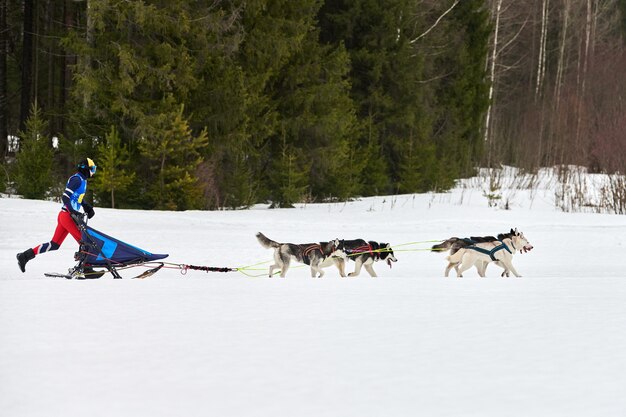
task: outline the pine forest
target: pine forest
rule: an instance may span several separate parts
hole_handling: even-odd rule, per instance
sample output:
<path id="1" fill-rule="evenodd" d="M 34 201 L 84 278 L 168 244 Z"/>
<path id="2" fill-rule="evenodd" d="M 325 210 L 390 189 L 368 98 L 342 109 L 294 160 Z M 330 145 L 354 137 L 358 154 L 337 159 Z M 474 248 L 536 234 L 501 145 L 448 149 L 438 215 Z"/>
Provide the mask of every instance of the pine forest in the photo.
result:
<path id="1" fill-rule="evenodd" d="M 246 208 L 258 203 L 287 208 L 302 202 L 344 201 L 362 196 L 403 194 L 450 189 L 457 179 L 473 176 L 478 168 L 513 166 L 530 173 L 544 167 L 581 166 L 598 173 L 626 175 L 626 0 L 173 0 L 147 1 L 97 0 L 0 0 L 0 191 L 37 199 L 61 197 L 67 179 L 83 157 L 93 158 L 99 169 L 90 184 L 88 199 L 103 207 L 178 210 Z"/>

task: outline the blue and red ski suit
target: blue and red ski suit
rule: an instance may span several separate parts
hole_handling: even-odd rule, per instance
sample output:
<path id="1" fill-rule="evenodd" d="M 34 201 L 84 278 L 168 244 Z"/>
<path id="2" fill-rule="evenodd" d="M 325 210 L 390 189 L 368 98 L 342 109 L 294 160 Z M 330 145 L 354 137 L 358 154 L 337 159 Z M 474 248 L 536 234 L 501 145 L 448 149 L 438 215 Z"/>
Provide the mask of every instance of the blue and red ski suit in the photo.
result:
<path id="1" fill-rule="evenodd" d="M 58 249 L 69 233 L 79 243 L 81 239 L 81 234 L 71 216 L 71 212 L 79 212 L 83 205 L 85 211 L 92 210 L 91 206 L 82 202 L 87 189 L 87 181 L 83 173 L 77 172 L 68 179 L 62 199 L 63 204 L 57 218 L 57 225 L 52 239 L 33 248 L 35 255 Z"/>

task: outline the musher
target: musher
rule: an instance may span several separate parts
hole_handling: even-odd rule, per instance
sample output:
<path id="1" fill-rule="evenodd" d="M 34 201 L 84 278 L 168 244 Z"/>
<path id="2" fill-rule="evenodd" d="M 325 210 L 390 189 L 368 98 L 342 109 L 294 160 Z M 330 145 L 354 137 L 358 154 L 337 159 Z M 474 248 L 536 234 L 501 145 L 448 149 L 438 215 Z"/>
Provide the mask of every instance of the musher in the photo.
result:
<path id="1" fill-rule="evenodd" d="M 25 266 L 27 262 L 35 258 L 35 256 L 49 251 L 57 250 L 61 245 L 69 233 L 79 243 L 81 239 L 81 234 L 73 218 L 74 217 L 82 218 L 83 214 L 80 212 L 81 206 L 90 220 L 95 214 L 93 207 L 85 202 L 83 202 L 87 187 L 87 180 L 95 174 L 97 168 L 92 159 L 86 158 L 79 162 L 77 166 L 77 172 L 70 177 L 67 182 L 65 191 L 62 197 L 63 204 L 57 219 L 57 226 L 53 236 L 50 242 L 43 243 L 33 248 L 17 254 L 17 258 L 20 270 L 25 273 Z"/>

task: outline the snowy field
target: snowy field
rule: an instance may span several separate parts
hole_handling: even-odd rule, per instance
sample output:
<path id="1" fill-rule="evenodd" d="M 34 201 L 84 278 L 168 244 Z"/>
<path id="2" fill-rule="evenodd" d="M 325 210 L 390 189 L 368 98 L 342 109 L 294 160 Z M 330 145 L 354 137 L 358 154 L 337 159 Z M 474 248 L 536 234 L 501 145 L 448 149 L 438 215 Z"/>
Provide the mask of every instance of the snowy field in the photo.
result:
<path id="1" fill-rule="evenodd" d="M 285 279 L 248 276 L 238 272 L 209 274 L 193 271 L 163 270 L 146 280 L 104 278 L 84 281 L 44 278 L 44 272 L 65 272 L 72 264 L 76 245 L 70 236 L 59 251 L 41 255 L 27 265 L 26 275 L 19 272 L 14 254 L 51 238 L 60 204 L 0 197 L 0 417 L 308 416 L 312 417 L 427 416 L 583 416 L 621 417 L 626 416 L 626 216 L 560 213 L 553 208 L 553 191 L 543 190 L 529 196 L 517 191 L 510 210 L 489 208 L 480 190 L 456 189 L 452 193 L 370 198 L 345 204 L 306 205 L 293 209 L 269 210 L 261 206 L 245 211 L 195 212 L 152 212 L 98 208 L 91 224 L 94 228 L 156 253 L 170 253 L 170 262 L 212 266 L 242 267 L 271 260 L 271 251 L 261 248 L 254 236 L 258 230 L 275 240 L 300 243 L 341 238 L 359 238 L 392 243 L 399 261 L 390 269 L 382 263 L 374 265 L 379 277 L 340 278 L 336 270 L 328 267 L 324 279 L 311 279 L 307 268 L 292 268 Z M 499 267 L 490 266 L 484 279 L 471 270 L 462 278 L 443 278 L 444 254 L 427 252 L 431 240 L 506 232 L 513 226 L 522 230 L 536 249 L 513 260 L 522 278 L 499 278 Z M 248 274 L 264 274 L 265 262 Z"/>

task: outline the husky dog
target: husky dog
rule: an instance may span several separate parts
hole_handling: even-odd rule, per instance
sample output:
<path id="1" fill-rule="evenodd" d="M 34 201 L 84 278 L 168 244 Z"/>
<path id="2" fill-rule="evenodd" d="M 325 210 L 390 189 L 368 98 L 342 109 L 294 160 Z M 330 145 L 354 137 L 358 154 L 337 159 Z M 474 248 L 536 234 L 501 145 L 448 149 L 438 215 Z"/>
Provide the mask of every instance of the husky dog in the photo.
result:
<path id="1" fill-rule="evenodd" d="M 469 238 L 464 238 L 452 237 L 438 244 L 432 246 L 431 251 L 436 252 L 449 251 L 452 256 L 460 249 L 474 245 L 477 243 L 494 242 L 507 237 L 511 237 L 513 233 L 505 233 L 503 234 L 499 234 L 497 238 L 493 236 L 484 236 L 480 237 L 476 236 L 472 236 Z M 449 263 L 445 271 L 445 277 L 448 277 L 450 270 L 454 267 L 457 272 L 459 263 Z M 500 276 L 509 276 L 508 270 L 499 262 L 495 264 L 505 269 Z M 480 268 L 477 264 L 477 270 Z"/>
<path id="2" fill-rule="evenodd" d="M 498 239 L 493 241 L 478 242 L 458 248 L 454 253 L 447 257 L 449 264 L 446 270 L 446 276 L 451 268 L 454 266 L 457 272 L 457 277 L 462 277 L 462 273 L 473 266 L 476 266 L 480 277 L 484 277 L 486 268 L 490 262 L 494 262 L 506 270 L 501 274 L 508 276 L 510 271 L 517 277 L 521 277 L 512 265 L 512 255 L 519 250 L 521 253 L 531 251 L 533 247 L 524 236 L 523 234 L 515 229 L 511 229 L 511 233 L 498 235 Z"/>
<path id="3" fill-rule="evenodd" d="M 398 262 L 389 243 L 381 243 L 373 241 L 366 241 L 362 239 L 354 240 L 340 240 L 339 247 L 348 259 L 355 261 L 355 271 L 348 274 L 350 277 L 359 275 L 363 266 L 372 278 L 377 276 L 373 268 L 373 263 L 379 260 L 383 260 L 391 267 L 393 262 Z M 335 258 L 334 260 L 340 271 L 345 270 L 345 262 L 344 258 Z"/>
<path id="4" fill-rule="evenodd" d="M 339 259 L 346 256 L 338 247 L 340 242 L 337 238 L 329 242 L 309 243 L 302 244 L 282 243 L 275 242 L 259 232 L 255 235 L 260 243 L 264 248 L 274 248 L 274 264 L 269 267 L 269 277 L 272 278 L 274 269 L 280 268 L 280 277 L 284 278 L 290 265 L 292 259 L 311 266 L 311 276 L 321 278 L 324 274 L 322 268 L 332 265 L 335 259 Z"/>

